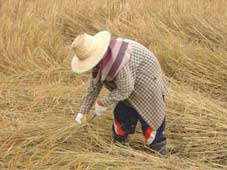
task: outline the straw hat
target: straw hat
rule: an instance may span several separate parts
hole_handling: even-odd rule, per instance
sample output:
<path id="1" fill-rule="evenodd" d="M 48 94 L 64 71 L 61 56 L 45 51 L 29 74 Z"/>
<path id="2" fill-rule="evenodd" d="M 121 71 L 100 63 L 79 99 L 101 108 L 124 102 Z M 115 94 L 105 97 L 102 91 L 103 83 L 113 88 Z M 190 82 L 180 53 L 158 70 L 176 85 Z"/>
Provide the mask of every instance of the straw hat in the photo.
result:
<path id="1" fill-rule="evenodd" d="M 100 61 L 105 55 L 109 46 L 109 45 L 111 38 L 111 33 L 107 31 L 101 31 L 99 32 L 93 36 L 90 35 L 85 33 L 80 35 L 76 37 L 72 44 L 72 47 L 74 54 L 71 64 L 72 71 L 79 74 L 86 72 L 90 70 L 100 62 Z"/>

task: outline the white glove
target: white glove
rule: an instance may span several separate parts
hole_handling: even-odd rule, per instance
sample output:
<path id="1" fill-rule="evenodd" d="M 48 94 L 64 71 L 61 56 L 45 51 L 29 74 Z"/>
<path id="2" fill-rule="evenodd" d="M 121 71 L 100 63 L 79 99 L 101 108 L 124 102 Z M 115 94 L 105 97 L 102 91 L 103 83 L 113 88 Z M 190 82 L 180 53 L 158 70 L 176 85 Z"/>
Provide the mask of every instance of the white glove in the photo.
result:
<path id="1" fill-rule="evenodd" d="M 83 114 L 82 113 L 78 113 L 75 119 L 76 123 L 81 124 L 82 122 Z"/>
<path id="2" fill-rule="evenodd" d="M 103 106 L 102 107 L 99 103 L 98 105 L 98 102 L 96 102 L 95 107 L 95 113 L 97 116 L 101 116 L 102 112 L 103 114 L 107 109 L 107 107 Z"/>

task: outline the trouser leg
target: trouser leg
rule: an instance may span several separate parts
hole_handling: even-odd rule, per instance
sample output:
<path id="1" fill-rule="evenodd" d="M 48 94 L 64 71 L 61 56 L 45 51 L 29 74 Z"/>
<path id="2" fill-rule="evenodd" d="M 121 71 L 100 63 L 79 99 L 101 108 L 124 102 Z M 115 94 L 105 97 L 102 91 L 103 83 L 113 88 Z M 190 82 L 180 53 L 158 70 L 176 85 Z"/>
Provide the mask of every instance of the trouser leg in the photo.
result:
<path id="1" fill-rule="evenodd" d="M 158 129 L 157 131 L 154 131 L 144 120 L 141 116 L 139 116 L 139 120 L 141 124 L 142 129 L 145 140 L 148 145 L 155 143 L 160 142 L 164 140 L 165 140 L 165 138 L 163 134 L 163 133 L 165 129 L 165 118 L 163 121 L 161 125 Z"/>
<path id="2" fill-rule="evenodd" d="M 139 116 L 140 124 L 141 122 L 142 129 L 144 136 L 146 142 L 152 150 L 154 150 L 158 152 L 162 155 L 166 155 L 168 152 L 166 146 L 166 139 L 163 133 L 165 129 L 165 118 L 164 118 L 162 123 L 160 127 L 159 127 L 157 131 L 155 131 L 145 122 L 141 116 Z"/>
<path id="3" fill-rule="evenodd" d="M 114 140 L 123 143 L 125 143 L 129 134 L 133 134 L 135 131 L 136 125 L 138 120 L 138 116 L 136 110 L 126 105 L 122 102 L 119 102 L 115 108 L 114 111 L 114 122 L 112 127 L 113 137 L 114 135 Z"/>

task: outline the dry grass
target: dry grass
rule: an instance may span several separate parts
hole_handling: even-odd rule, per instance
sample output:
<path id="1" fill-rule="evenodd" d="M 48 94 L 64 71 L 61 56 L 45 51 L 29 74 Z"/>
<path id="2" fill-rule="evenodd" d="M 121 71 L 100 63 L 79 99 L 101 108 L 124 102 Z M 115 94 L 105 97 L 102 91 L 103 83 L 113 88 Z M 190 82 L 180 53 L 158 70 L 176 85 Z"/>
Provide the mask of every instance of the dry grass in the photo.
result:
<path id="1" fill-rule="evenodd" d="M 82 1 L 69 0 L 65 1 L 57 0 L 42 0 L 30 1 L 0 0 L 0 100 L 0 169 L 98 169 L 212 169 L 227 169 L 227 29 L 227 2 L 223 0 L 216 1 L 198 0 L 187 1 L 179 0 L 144 1 L 132 0 L 126 1 L 114 0 Z M 160 158 L 151 153 L 144 145 L 141 135 L 137 134 L 131 137 L 133 147 L 129 148 L 112 144 L 111 129 L 112 117 L 111 110 L 102 117 L 80 127 L 76 126 L 73 121 L 74 113 L 78 111 L 81 103 L 81 97 L 85 93 L 87 84 L 87 75 L 80 76 L 72 74 L 69 67 L 70 55 L 69 45 L 74 37 L 79 33 L 83 32 L 94 33 L 103 29 L 109 29 L 116 36 L 126 37 L 139 41 L 151 49 L 158 57 L 165 72 L 169 85 L 169 91 L 167 111 L 168 122 L 166 132 L 170 148 L 174 151 L 169 158 Z"/>

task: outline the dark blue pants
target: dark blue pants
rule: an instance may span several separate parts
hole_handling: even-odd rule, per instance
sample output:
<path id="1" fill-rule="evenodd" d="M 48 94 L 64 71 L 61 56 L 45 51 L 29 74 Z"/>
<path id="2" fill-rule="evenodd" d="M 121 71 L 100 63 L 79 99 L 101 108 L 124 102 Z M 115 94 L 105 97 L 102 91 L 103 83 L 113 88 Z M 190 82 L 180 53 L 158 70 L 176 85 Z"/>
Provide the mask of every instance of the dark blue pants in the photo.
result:
<path id="1" fill-rule="evenodd" d="M 135 133 L 136 126 L 138 121 L 141 123 L 143 134 L 147 143 L 148 144 L 152 144 L 160 142 L 166 139 L 163 134 L 163 133 L 165 129 L 165 117 L 161 125 L 156 132 L 152 130 L 152 129 L 143 119 L 137 111 L 133 108 L 129 106 L 128 106 L 122 102 L 119 102 L 115 108 L 114 111 L 114 123 L 112 127 L 112 129 L 114 137 L 119 138 L 127 138 L 128 135 L 131 134 Z"/>

